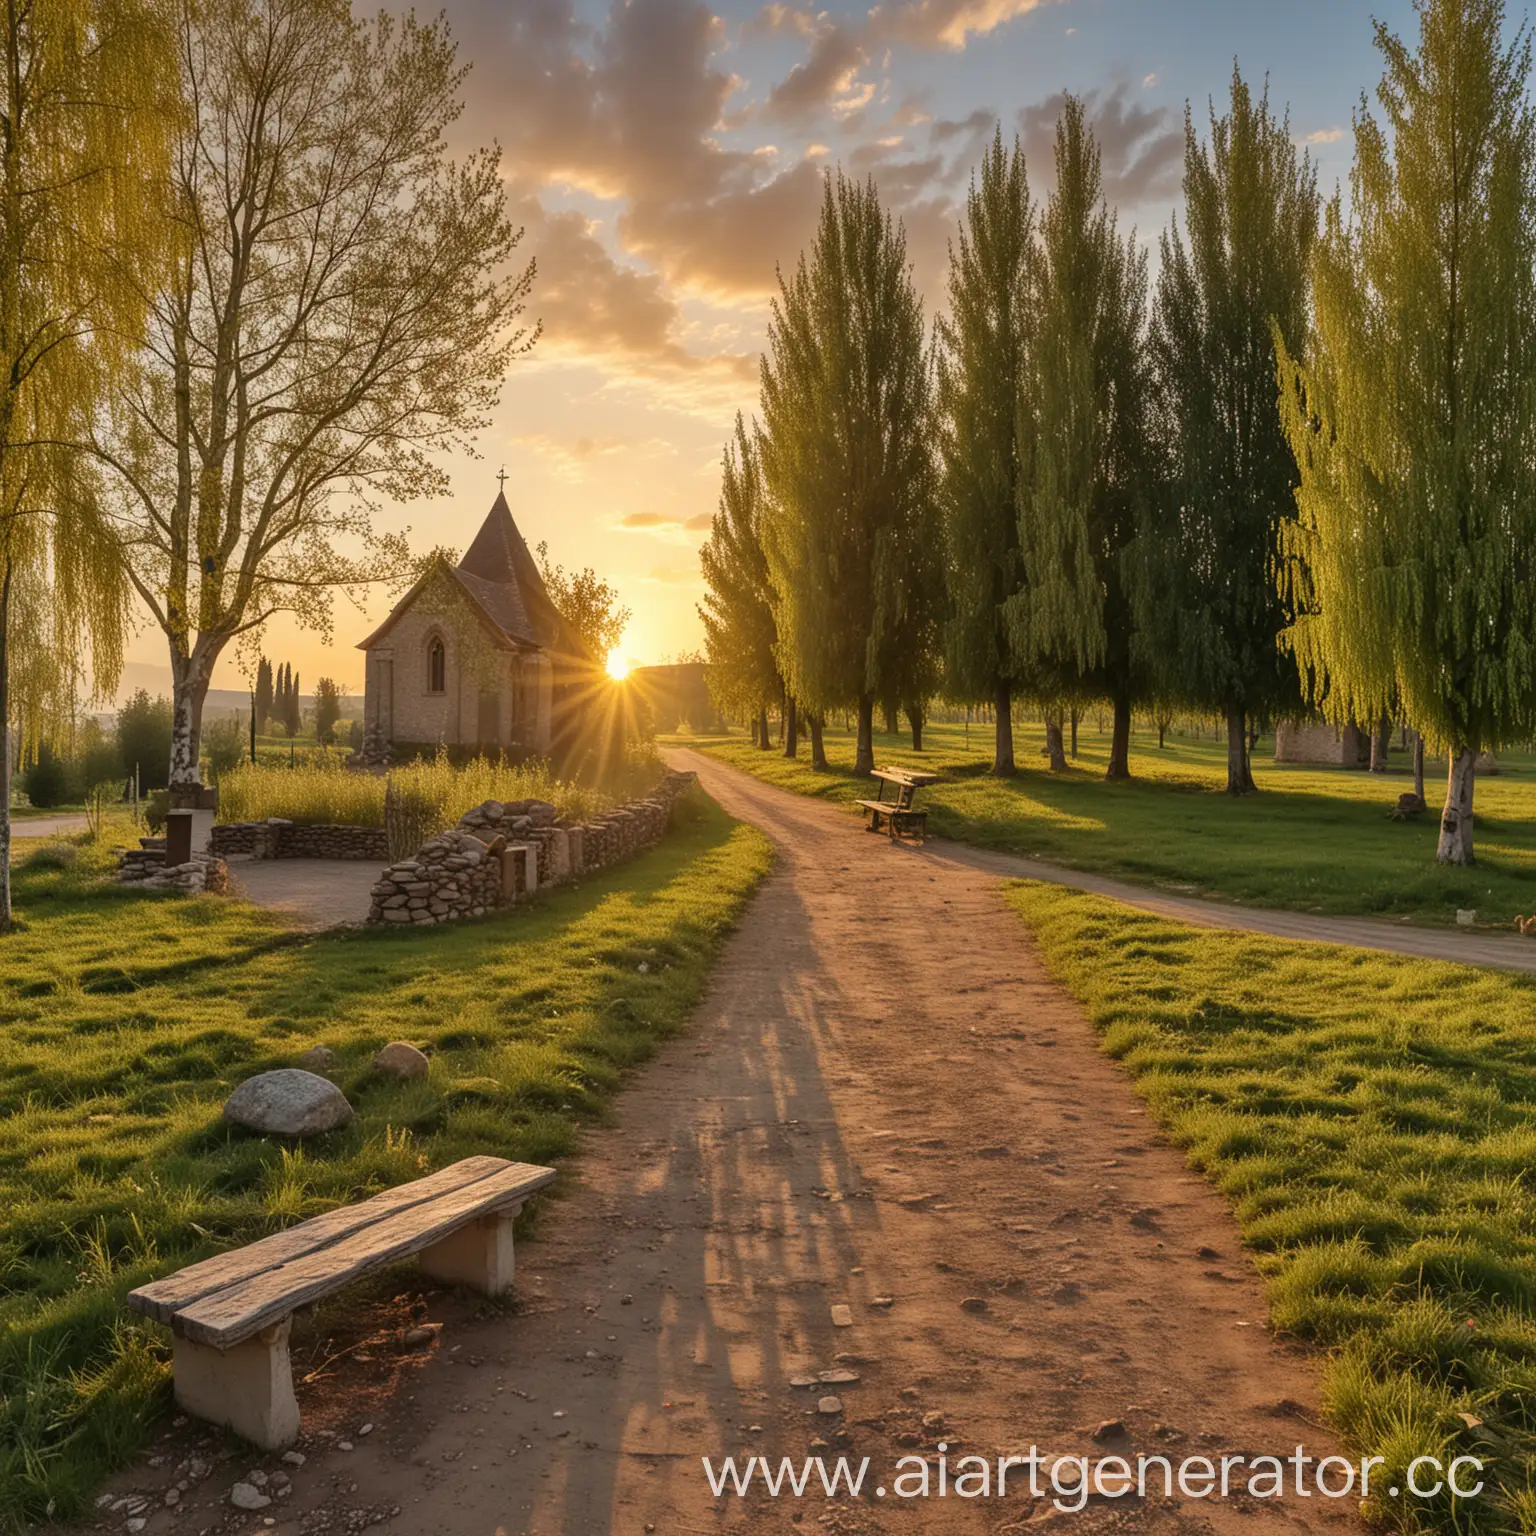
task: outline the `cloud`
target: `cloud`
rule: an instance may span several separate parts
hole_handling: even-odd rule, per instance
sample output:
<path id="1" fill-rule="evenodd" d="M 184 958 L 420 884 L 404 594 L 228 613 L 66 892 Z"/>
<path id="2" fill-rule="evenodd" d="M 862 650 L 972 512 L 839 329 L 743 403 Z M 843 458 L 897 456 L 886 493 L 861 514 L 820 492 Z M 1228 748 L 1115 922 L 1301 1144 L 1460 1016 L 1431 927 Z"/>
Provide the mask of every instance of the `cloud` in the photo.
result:
<path id="1" fill-rule="evenodd" d="M 1100 147 L 1105 196 L 1111 205 L 1131 206 L 1177 194 L 1180 187 L 1184 141 L 1183 128 L 1164 107 L 1148 108 L 1131 101 L 1129 87 L 1122 82 L 1107 92 L 1091 91 L 1084 97 L 1090 126 Z M 1066 98 L 1061 92 L 1018 113 L 1019 130 L 1034 184 L 1048 186 L 1054 178 L 1054 131 Z"/>
<path id="2" fill-rule="evenodd" d="M 692 545 L 695 541 L 690 535 L 709 530 L 712 525 L 712 517 L 708 512 L 686 516 L 650 511 L 626 513 L 619 519 L 618 526 L 621 530 L 644 533 Z"/>
<path id="3" fill-rule="evenodd" d="M 575 437 L 559 437 L 546 433 L 528 433 L 513 437 L 511 442 L 552 462 L 556 472 L 563 480 L 580 481 L 587 478 L 587 469 L 596 463 L 623 455 L 628 459 L 642 455 L 649 457 L 676 454 L 676 446 L 662 438 L 640 439 L 579 435 Z"/>
<path id="4" fill-rule="evenodd" d="M 809 55 L 770 90 L 762 111 L 767 118 L 792 125 L 805 125 L 829 109 L 844 114 L 868 103 L 874 86 L 857 81 L 857 72 L 867 61 L 866 51 L 855 31 L 838 23 L 822 23 L 814 34 Z"/>
<path id="5" fill-rule="evenodd" d="M 926 50 L 961 51 L 971 35 L 985 35 L 1035 10 L 1049 0 L 899 0 L 899 3 L 878 7 L 871 12 L 871 22 L 883 40 L 903 43 L 910 47 Z"/>
<path id="6" fill-rule="evenodd" d="M 1346 131 L 1341 127 L 1333 126 L 1313 131 L 1304 136 L 1303 143 L 1313 145 L 1330 144 L 1343 140 Z"/>

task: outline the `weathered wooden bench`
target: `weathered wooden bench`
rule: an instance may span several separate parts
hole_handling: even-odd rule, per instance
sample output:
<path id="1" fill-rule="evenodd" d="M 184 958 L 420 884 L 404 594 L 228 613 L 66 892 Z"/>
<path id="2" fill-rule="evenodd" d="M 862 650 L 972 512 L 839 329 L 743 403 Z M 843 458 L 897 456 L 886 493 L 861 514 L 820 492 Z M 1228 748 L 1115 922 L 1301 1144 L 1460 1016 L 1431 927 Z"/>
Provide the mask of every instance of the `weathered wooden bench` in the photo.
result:
<path id="1" fill-rule="evenodd" d="M 926 837 L 926 812 L 914 808 L 913 801 L 916 790 L 936 782 L 940 776 L 935 774 L 910 771 L 888 766 L 873 770 L 873 777 L 881 782 L 875 800 L 862 799 L 855 802 L 867 811 L 867 831 L 878 832 L 884 825 L 893 841 L 914 835 L 920 840 Z M 892 801 L 884 800 L 884 791 L 887 784 L 894 786 L 895 794 Z"/>
<path id="2" fill-rule="evenodd" d="M 340 1207 L 237 1250 L 217 1255 L 130 1293 L 127 1305 L 172 1329 L 175 1399 L 186 1412 L 229 1428 L 266 1450 L 290 1445 L 300 1430 L 299 1412 L 293 1392 L 288 1343 L 293 1312 L 388 1264 L 415 1254 L 428 1275 L 495 1295 L 509 1290 L 514 1278 L 513 1221 L 529 1196 L 555 1179 L 554 1169 L 478 1155 L 349 1207 Z"/>

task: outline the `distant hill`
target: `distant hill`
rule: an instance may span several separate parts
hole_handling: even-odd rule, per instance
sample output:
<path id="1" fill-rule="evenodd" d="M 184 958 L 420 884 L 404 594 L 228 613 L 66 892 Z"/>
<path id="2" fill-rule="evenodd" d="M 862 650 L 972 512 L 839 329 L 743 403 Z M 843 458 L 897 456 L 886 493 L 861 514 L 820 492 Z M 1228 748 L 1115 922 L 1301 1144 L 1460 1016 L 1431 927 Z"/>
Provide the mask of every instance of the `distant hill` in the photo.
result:
<path id="1" fill-rule="evenodd" d="M 147 663 L 130 662 L 125 665 L 115 704 L 120 705 L 141 687 L 153 696 L 170 697 L 172 690 L 170 668 Z M 210 688 L 205 699 L 204 718 L 212 722 L 235 712 L 243 719 L 248 717 L 250 706 L 250 692 L 243 688 Z M 363 695 L 359 692 L 345 697 L 342 702 L 342 719 L 361 719 L 363 715 Z M 301 709 L 310 710 L 314 704 L 313 694 L 300 694 Z"/>

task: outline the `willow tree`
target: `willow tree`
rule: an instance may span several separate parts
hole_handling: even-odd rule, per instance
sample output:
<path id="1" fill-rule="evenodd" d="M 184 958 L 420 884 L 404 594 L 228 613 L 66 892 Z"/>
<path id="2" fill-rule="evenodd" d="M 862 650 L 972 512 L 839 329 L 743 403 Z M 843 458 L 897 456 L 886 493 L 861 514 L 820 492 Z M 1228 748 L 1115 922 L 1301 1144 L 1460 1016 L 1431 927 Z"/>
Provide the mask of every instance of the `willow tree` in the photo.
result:
<path id="1" fill-rule="evenodd" d="M 1108 778 L 1127 778 L 1132 705 L 1137 682 L 1126 552 L 1145 520 L 1156 465 L 1148 425 L 1149 369 L 1145 335 L 1146 259 L 1133 237 L 1122 240 L 1103 194 L 1100 153 L 1079 98 L 1067 96 L 1055 138 L 1056 186 L 1043 211 L 1033 267 L 1034 339 L 1018 402 L 1020 478 L 1018 531 L 1028 589 L 1008 604 L 1013 643 L 1027 666 L 1039 670 L 1043 696 L 1107 696 L 1113 703 L 1113 729 Z"/>
<path id="2" fill-rule="evenodd" d="M 1266 92 L 1256 100 L 1234 67 L 1227 115 L 1211 112 L 1209 140 L 1202 144 L 1186 111 L 1184 188 L 1186 234 L 1175 219 L 1163 237 L 1149 342 L 1158 386 L 1156 423 L 1168 471 L 1169 512 L 1141 543 L 1140 642 L 1165 694 L 1225 716 L 1228 742 L 1227 793 L 1253 793 L 1247 719 L 1279 710 L 1299 697 L 1295 663 L 1277 643 L 1291 617 L 1276 575 L 1282 526 L 1295 518 L 1296 463 L 1277 411 L 1275 328 L 1303 342 L 1308 322 L 1309 265 L 1320 212 L 1314 169 L 1293 143 L 1288 122 L 1272 115 Z"/>
<path id="3" fill-rule="evenodd" d="M 71 695 L 87 662 L 97 691 L 112 689 L 120 665 L 126 610 L 114 543 L 88 470 L 61 445 L 76 437 L 143 320 L 142 295 L 162 243 L 155 173 L 166 164 L 172 94 L 166 88 L 171 29 L 157 0 L 19 0 L 0 14 L 0 932 L 10 927 L 9 822 L 13 663 L 36 680 L 47 673 Z M 45 688 L 29 689 L 33 728 L 40 727 Z"/>
<path id="4" fill-rule="evenodd" d="M 903 230 L 882 207 L 873 181 L 857 184 L 838 172 L 827 178 L 819 225 L 811 251 L 781 283 L 769 323 L 769 350 L 762 363 L 763 467 L 768 499 L 763 541 L 776 603 L 780 659 L 791 694 L 813 713 L 855 704 L 859 723 L 854 773 L 865 777 L 873 771 L 873 708 L 877 699 L 911 700 L 922 686 L 932 661 L 925 653 L 937 606 L 940 576 L 933 461 L 930 451 L 932 389 L 921 302 L 912 281 Z"/>
<path id="5" fill-rule="evenodd" d="M 156 289 L 140 369 L 115 397 L 94 446 L 120 487 L 123 555 L 134 587 L 167 639 L 174 688 L 173 795 L 197 784 L 202 705 L 215 664 L 226 647 L 282 611 L 327 632 L 334 589 L 395 577 L 407 564 L 403 539 L 376 532 L 370 510 L 381 496 L 399 501 L 447 491 L 446 451 L 467 449 L 496 399 L 506 363 L 534 339 L 514 326 L 533 275 L 513 262 L 520 233 L 509 223 L 498 153 L 484 149 L 450 161 L 444 139 L 459 111 L 463 75 L 444 21 L 353 17 L 348 0 L 209 0 L 183 9 L 176 49 L 185 109 L 170 185 L 181 240 L 168 279 Z"/>
<path id="6" fill-rule="evenodd" d="M 1030 276 L 1035 214 L 1030 197 L 1024 156 L 1017 142 L 1007 151 L 999 129 L 970 187 L 964 222 L 949 255 L 949 317 L 940 317 L 937 387 L 941 473 L 939 486 L 946 541 L 949 600 L 943 640 L 949 693 L 956 699 L 993 704 L 996 714 L 993 773 L 1009 777 L 1016 772 L 1011 710 L 1019 672 L 1006 616 L 1023 583 L 1018 511 L 1020 477 L 1016 412 L 1033 310 Z"/>
<path id="7" fill-rule="evenodd" d="M 724 451 L 719 506 L 700 556 L 707 593 L 698 610 L 705 632 L 711 695 L 721 709 L 740 710 L 755 719 L 759 747 L 769 747 L 767 716 L 769 702 L 783 698 L 785 690 L 776 655 L 777 631 L 774 619 L 773 596 L 762 540 L 764 497 L 760 456 L 755 434 L 738 413 L 734 437 Z"/>
<path id="8" fill-rule="evenodd" d="M 1530 738 L 1536 718 L 1536 306 L 1536 144 L 1525 86 L 1532 55 L 1524 30 L 1506 44 L 1500 0 L 1423 0 L 1417 53 L 1378 23 L 1375 40 L 1384 60 L 1379 119 L 1363 104 L 1357 117 L 1349 215 L 1335 198 L 1314 261 L 1315 320 L 1302 365 L 1283 354 L 1285 423 L 1300 466 L 1299 517 L 1285 545 L 1302 611 L 1287 636 L 1302 665 L 1323 681 L 1332 710 L 1371 720 L 1397 696 L 1407 721 L 1449 752 L 1449 774 L 1438 848 L 1440 862 L 1473 863 L 1473 771 L 1479 751 Z"/>

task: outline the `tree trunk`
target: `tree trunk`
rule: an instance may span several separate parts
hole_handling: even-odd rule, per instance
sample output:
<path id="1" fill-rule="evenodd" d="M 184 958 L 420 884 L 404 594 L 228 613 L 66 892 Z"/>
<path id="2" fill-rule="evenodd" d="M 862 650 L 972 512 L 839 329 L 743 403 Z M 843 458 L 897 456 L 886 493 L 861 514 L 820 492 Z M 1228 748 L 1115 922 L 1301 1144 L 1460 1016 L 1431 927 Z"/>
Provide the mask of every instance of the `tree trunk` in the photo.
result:
<path id="1" fill-rule="evenodd" d="M 1067 763 L 1063 747 L 1063 732 L 1060 714 L 1053 714 L 1046 717 L 1046 742 L 1050 769 L 1053 773 L 1066 772 Z"/>
<path id="2" fill-rule="evenodd" d="M 1165 718 L 1159 718 L 1157 721 L 1158 737 L 1158 747 L 1160 751 L 1165 749 L 1165 737 L 1166 731 L 1170 722 Z"/>
<path id="3" fill-rule="evenodd" d="M 996 720 L 995 735 L 994 776 L 1013 777 L 1017 772 L 1015 757 L 1011 713 L 1011 692 L 1009 683 L 1005 680 L 998 683 L 995 710 Z"/>
<path id="4" fill-rule="evenodd" d="M 1388 772 L 1391 729 L 1391 722 L 1388 713 L 1383 710 L 1371 744 L 1370 772 L 1383 773 Z"/>
<path id="5" fill-rule="evenodd" d="M 922 751 L 922 740 L 925 717 L 923 706 L 919 703 L 912 703 L 907 705 L 905 711 L 907 715 L 912 735 L 912 746 L 914 751 Z"/>
<path id="6" fill-rule="evenodd" d="M 1128 757 L 1132 714 L 1129 693 L 1116 695 L 1113 701 L 1113 721 L 1110 757 L 1106 776 L 1106 780 L 1125 780 L 1130 778 Z"/>
<path id="7" fill-rule="evenodd" d="M 823 738 L 824 726 L 824 716 L 818 711 L 806 717 L 811 743 L 811 765 L 814 770 L 825 771 L 828 767 Z"/>
<path id="8" fill-rule="evenodd" d="M 12 566 L 8 554 L 0 578 L 0 935 L 10 932 L 12 925 L 11 877 L 10 870 L 11 842 L 10 826 L 12 766 L 9 722 L 8 671 L 9 605 L 12 577 Z"/>
<path id="9" fill-rule="evenodd" d="M 857 712 L 857 737 L 855 762 L 853 772 L 855 777 L 866 778 L 871 777 L 874 769 L 873 750 L 873 722 L 874 700 L 871 695 L 863 695 L 859 700 Z"/>
<path id="10" fill-rule="evenodd" d="M 756 729 L 757 744 L 760 749 L 765 750 L 771 748 L 771 738 L 768 717 L 767 703 L 763 702 L 759 707 Z"/>
<path id="11" fill-rule="evenodd" d="M 1241 706 L 1229 704 L 1226 711 L 1228 746 L 1228 779 L 1226 791 L 1229 795 L 1240 796 L 1257 792 L 1257 787 L 1252 777 L 1249 750 L 1249 736 L 1246 725 L 1245 713 Z"/>
<path id="12" fill-rule="evenodd" d="M 1079 710 L 1074 707 L 1070 713 L 1070 756 L 1075 761 L 1079 754 L 1078 740 L 1079 732 Z"/>
<path id="13" fill-rule="evenodd" d="M 1413 756 L 1414 792 L 1420 801 L 1427 804 L 1425 800 L 1425 783 L 1424 776 L 1425 756 L 1424 737 L 1416 728 L 1413 733 Z"/>
<path id="14" fill-rule="evenodd" d="M 786 758 L 795 759 L 798 753 L 798 714 L 796 702 L 792 696 L 787 696 L 784 709 L 784 741 L 783 754 Z"/>
<path id="15" fill-rule="evenodd" d="M 1473 840 L 1474 821 L 1473 812 L 1475 769 L 1477 753 L 1473 748 L 1454 748 L 1450 750 L 1447 790 L 1437 851 L 1437 862 L 1456 865 L 1470 865 L 1475 863 Z"/>
<path id="16" fill-rule="evenodd" d="M 192 656 L 178 658 L 173 652 L 172 661 L 173 687 L 172 712 L 172 733 L 169 778 L 170 803 L 173 807 L 194 801 L 201 786 L 200 767 L 200 740 L 203 709 L 212 669 L 212 662 L 195 648 Z"/>
<path id="17" fill-rule="evenodd" d="M 899 730 L 898 708 L 895 702 L 884 704 L 884 732 L 888 735 L 895 735 Z"/>

